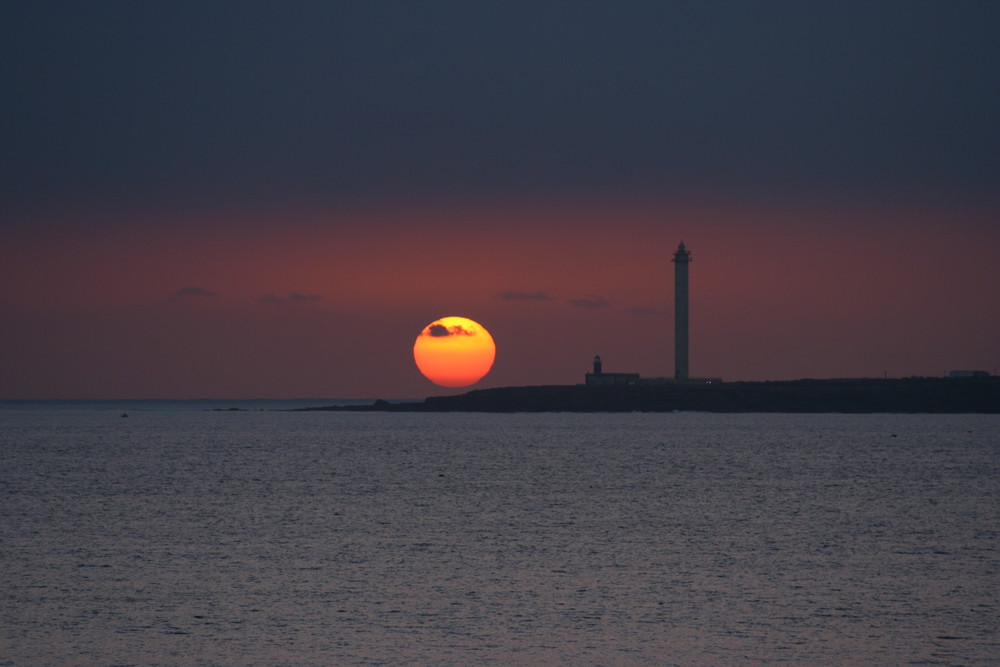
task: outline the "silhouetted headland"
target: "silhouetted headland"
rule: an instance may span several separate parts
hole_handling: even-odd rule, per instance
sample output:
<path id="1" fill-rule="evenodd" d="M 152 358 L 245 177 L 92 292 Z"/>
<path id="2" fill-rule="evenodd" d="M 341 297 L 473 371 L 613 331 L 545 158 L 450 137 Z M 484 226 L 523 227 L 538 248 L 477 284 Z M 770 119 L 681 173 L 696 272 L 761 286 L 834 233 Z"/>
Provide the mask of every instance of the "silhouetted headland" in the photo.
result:
<path id="1" fill-rule="evenodd" d="M 680 383 L 605 386 L 571 385 L 527 386 L 474 390 L 460 395 L 427 397 L 423 402 L 394 403 L 379 400 L 369 405 L 335 406 L 305 409 L 340 411 L 437 412 L 658 412 L 685 411 L 724 412 L 847 413 L 1000 413 L 1000 376 L 967 378 L 836 379 L 695 384 Z"/>

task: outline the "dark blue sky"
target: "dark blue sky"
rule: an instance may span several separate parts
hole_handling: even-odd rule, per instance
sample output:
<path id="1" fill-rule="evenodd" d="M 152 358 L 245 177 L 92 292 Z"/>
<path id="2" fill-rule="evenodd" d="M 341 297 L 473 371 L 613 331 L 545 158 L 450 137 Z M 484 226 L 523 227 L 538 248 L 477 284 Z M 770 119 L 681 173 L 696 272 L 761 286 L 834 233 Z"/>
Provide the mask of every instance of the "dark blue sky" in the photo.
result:
<path id="1" fill-rule="evenodd" d="M 1000 2 L 707 2 L 6 2 L 0 5 L 0 133 L 0 195 L 6 204 L 116 199 L 235 201 L 298 198 L 330 200 L 420 196 L 507 195 L 591 192 L 805 193 L 904 196 L 931 192 L 974 197 L 994 195 L 1000 182 Z"/>

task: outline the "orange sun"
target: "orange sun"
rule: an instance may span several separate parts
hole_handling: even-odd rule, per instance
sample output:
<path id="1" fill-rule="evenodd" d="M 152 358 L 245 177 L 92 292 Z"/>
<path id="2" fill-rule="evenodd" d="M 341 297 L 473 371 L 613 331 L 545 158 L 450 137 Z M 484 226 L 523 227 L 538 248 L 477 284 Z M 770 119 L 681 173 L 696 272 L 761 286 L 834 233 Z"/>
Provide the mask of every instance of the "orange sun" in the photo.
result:
<path id="1" fill-rule="evenodd" d="M 414 344 L 413 353 L 416 364 L 422 374 L 435 384 L 447 387 L 462 387 L 475 384 L 489 372 L 495 359 L 495 343 L 487 330 L 475 321 L 461 317 L 450 316 L 436 320 L 423 329 Z"/>

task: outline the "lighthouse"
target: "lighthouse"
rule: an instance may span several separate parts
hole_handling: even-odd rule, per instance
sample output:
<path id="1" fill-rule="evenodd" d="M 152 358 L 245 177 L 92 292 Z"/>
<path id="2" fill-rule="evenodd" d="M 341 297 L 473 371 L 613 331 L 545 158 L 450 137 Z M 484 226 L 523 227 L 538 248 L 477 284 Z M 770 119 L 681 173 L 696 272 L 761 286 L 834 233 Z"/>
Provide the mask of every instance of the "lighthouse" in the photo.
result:
<path id="1" fill-rule="evenodd" d="M 688 331 L 689 327 L 688 314 L 688 265 L 691 260 L 691 254 L 685 249 L 685 244 L 681 242 L 672 260 L 675 264 L 674 280 L 675 284 L 675 372 L 674 376 L 676 381 L 686 381 L 689 377 L 688 365 L 689 361 L 689 342 Z"/>
<path id="2" fill-rule="evenodd" d="M 690 378 L 689 371 L 688 264 L 692 261 L 690 252 L 686 249 L 685 244 L 681 241 L 672 259 L 675 265 L 675 369 L 673 378 L 661 377 L 642 377 L 637 373 L 604 372 L 601 356 L 594 356 L 593 373 L 585 373 L 585 384 L 589 386 L 594 385 L 626 385 L 633 386 L 667 385 L 679 383 L 709 385 L 722 384 L 722 377 L 702 377 Z"/>

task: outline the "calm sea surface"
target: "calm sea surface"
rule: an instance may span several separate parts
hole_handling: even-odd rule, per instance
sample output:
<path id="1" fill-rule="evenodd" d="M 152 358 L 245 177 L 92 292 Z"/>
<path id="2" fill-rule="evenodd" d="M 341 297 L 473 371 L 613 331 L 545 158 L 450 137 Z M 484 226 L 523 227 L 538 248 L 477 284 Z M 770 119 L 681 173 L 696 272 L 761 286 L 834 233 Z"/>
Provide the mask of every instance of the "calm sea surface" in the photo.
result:
<path id="1" fill-rule="evenodd" d="M 211 412 L 184 406 L 113 409 L 7 404 L 0 413 L 0 665 L 725 665 L 766 663 L 856 665 L 1000 665 L 1000 415 L 422 414 Z"/>

